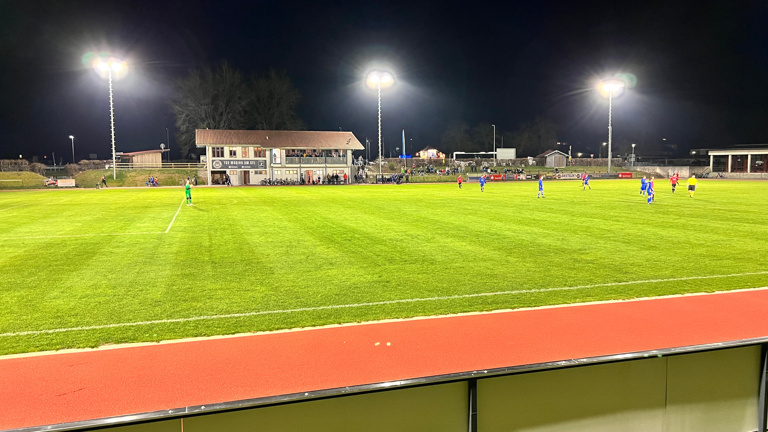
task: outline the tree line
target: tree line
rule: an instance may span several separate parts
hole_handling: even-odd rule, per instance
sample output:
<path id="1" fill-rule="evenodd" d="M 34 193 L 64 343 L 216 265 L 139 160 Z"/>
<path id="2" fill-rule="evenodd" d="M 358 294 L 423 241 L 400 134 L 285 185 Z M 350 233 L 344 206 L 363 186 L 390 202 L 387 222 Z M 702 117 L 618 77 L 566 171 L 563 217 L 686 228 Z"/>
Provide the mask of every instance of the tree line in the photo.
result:
<path id="1" fill-rule="evenodd" d="M 555 123 L 549 119 L 540 117 L 520 125 L 516 131 L 504 131 L 497 127 L 496 132 L 496 148 L 516 148 L 518 157 L 529 156 L 535 156 L 549 149 L 553 149 L 557 140 L 557 132 Z M 473 152 L 491 152 L 494 148 L 494 134 L 493 125 L 486 122 L 480 123 L 473 127 L 462 121 L 455 121 L 450 124 L 442 135 L 440 141 L 441 150 L 448 155 L 456 151 Z"/>
<path id="2" fill-rule="evenodd" d="M 225 62 L 215 68 L 207 67 L 193 72 L 176 82 L 176 92 L 171 104 L 171 108 L 176 117 L 178 146 L 184 156 L 197 153 L 195 147 L 195 129 L 261 130 L 305 130 L 306 126 L 295 111 L 302 96 L 285 71 L 271 70 L 267 73 L 245 76 Z M 520 126 L 516 131 L 508 132 L 496 129 L 496 147 L 516 148 L 518 157 L 535 156 L 553 147 L 557 141 L 556 126 L 551 119 L 537 118 Z M 456 151 L 473 152 L 493 151 L 494 127 L 485 121 L 472 127 L 461 121 L 453 121 L 441 135 L 438 149 L 449 155 Z"/>

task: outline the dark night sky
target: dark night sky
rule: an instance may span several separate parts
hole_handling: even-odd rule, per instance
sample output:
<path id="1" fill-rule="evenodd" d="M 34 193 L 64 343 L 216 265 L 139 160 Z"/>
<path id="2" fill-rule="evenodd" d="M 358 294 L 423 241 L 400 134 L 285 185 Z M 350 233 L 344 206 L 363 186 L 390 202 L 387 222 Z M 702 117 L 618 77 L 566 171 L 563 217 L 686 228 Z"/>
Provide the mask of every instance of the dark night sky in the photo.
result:
<path id="1" fill-rule="evenodd" d="M 607 102 L 593 91 L 596 79 L 625 71 L 637 76 L 637 86 L 614 100 L 614 143 L 638 142 L 638 154 L 666 138 L 680 149 L 768 142 L 768 3 L 761 1 L 711 1 L 575 2 L 550 0 L 518 2 L 334 2 L 332 6 L 310 1 L 216 1 L 190 0 L 148 1 L 80 0 L 54 1 L 0 0 L 0 158 L 52 154 L 71 160 L 70 134 L 74 135 L 78 160 L 96 152 L 101 159 L 111 156 L 107 83 L 80 62 L 87 51 L 111 51 L 130 60 L 130 74 L 114 84 L 117 151 L 133 151 L 159 147 L 169 127 L 172 149 L 175 145 L 173 117 L 168 108 L 174 80 L 197 68 L 225 60 L 247 74 L 278 68 L 286 71 L 302 94 L 299 114 L 310 130 L 350 130 L 361 140 L 377 137 L 376 95 L 361 84 L 366 69 L 377 60 L 392 67 L 398 84 L 383 93 L 384 147 L 399 145 L 402 128 L 417 147 L 436 144 L 451 121 L 496 123 L 498 135 L 543 115 L 558 124 L 558 139 L 574 144 L 574 151 L 594 151 L 607 137 Z"/>

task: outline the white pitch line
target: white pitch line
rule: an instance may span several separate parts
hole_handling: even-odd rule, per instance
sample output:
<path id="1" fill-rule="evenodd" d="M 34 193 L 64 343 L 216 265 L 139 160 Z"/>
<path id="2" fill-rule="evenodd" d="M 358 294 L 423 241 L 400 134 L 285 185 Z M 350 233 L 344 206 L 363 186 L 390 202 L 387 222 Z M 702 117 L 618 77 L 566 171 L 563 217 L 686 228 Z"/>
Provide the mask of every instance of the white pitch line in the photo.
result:
<path id="1" fill-rule="evenodd" d="M 564 287 L 505 291 L 448 296 L 393 300 L 352 304 L 321 306 L 291 309 L 204 316 L 123 323 L 42 330 L 2 333 L 0 337 L 8 337 L 59 333 L 73 331 L 82 331 L 159 324 L 187 322 L 205 320 L 249 317 L 263 315 L 280 314 L 361 307 L 432 301 L 449 300 L 506 295 L 554 291 L 575 290 L 591 288 L 617 286 L 646 283 L 653 283 L 722 278 L 768 274 L 768 271 L 721 275 L 698 276 L 662 279 L 655 279 Z M 756 287 L 750 289 L 763 289 L 768 287 Z"/>
<path id="2" fill-rule="evenodd" d="M 104 233 L 84 234 L 62 235 L 33 236 L 19 237 L 8 237 L 0 238 L 0 240 L 13 240 L 36 239 L 63 238 L 83 237 L 106 236 L 140 235 L 163 234 L 163 232 L 137 232 L 135 233 Z"/>
<path id="3" fill-rule="evenodd" d="M 167 234 L 171 228 L 174 222 L 180 211 L 182 206 L 184 203 L 186 199 L 186 198 L 182 200 L 177 211 L 172 220 L 167 228 L 165 232 Z"/>
<path id="4" fill-rule="evenodd" d="M 15 208 L 20 207 L 25 205 L 27 204 L 20 204 L 18 205 L 12 206 L 1 209 L 0 208 L 0 212 Z"/>

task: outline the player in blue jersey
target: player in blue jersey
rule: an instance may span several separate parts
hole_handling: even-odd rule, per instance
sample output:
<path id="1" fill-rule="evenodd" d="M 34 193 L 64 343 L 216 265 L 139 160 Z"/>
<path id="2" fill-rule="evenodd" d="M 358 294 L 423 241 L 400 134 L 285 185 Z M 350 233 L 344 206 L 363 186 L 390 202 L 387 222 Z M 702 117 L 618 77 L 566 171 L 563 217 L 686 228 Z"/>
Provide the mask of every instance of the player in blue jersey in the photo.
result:
<path id="1" fill-rule="evenodd" d="M 582 175 L 583 186 L 583 190 L 585 190 L 588 186 L 591 191 L 591 186 L 589 185 L 589 181 L 590 177 L 589 176 L 585 171 Z"/>
<path id="2" fill-rule="evenodd" d="M 486 183 L 486 176 L 484 173 L 483 176 L 481 176 L 479 180 L 481 188 L 481 192 L 484 192 L 484 188 Z"/>
<path id="3" fill-rule="evenodd" d="M 647 184 L 648 184 L 646 176 L 643 176 L 641 180 L 641 184 L 640 191 L 641 196 L 645 196 L 646 194 L 647 188 Z"/>
<path id="4" fill-rule="evenodd" d="M 538 182 L 538 193 L 537 198 L 545 198 L 543 190 L 543 181 L 544 175 L 540 175 Z"/>
<path id="5" fill-rule="evenodd" d="M 653 177 L 650 179 L 652 180 L 647 183 L 647 203 L 650 204 L 655 201 L 654 200 L 655 196 L 654 188 Z"/>

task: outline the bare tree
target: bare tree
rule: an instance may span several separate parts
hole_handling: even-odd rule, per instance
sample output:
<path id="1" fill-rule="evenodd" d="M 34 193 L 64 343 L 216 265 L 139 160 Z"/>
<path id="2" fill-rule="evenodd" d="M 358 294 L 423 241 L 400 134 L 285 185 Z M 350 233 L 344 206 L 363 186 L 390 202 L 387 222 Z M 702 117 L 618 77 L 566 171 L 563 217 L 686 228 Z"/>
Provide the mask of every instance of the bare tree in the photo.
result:
<path id="1" fill-rule="evenodd" d="M 443 134 L 440 143 L 447 156 L 457 151 L 472 151 L 473 146 L 469 131 L 469 127 L 465 122 L 454 121 Z"/>
<path id="2" fill-rule="evenodd" d="M 246 85 L 240 72 L 232 68 L 225 62 L 216 69 L 206 68 L 202 70 L 193 70 L 189 76 L 177 82 L 177 95 L 171 103 L 171 107 L 176 116 L 176 125 L 178 129 L 178 144 L 184 156 L 194 149 L 196 129 L 244 129 L 246 125 L 246 109 L 249 99 Z"/>
<path id="3" fill-rule="evenodd" d="M 295 108 L 301 98 L 300 93 L 295 87 L 285 72 L 278 72 L 271 70 L 266 74 L 253 77 L 250 84 L 251 89 L 250 93 L 251 97 L 248 107 L 249 115 L 249 126 L 254 129 L 261 130 L 303 130 L 305 126 L 295 113 Z"/>
<path id="4" fill-rule="evenodd" d="M 209 68 L 192 71 L 188 76 L 177 83 L 177 95 L 170 105 L 176 116 L 176 124 L 179 131 L 178 140 L 183 156 L 194 151 L 195 129 L 222 129 L 301 130 L 306 127 L 293 110 L 300 99 L 300 93 L 293 85 L 286 73 L 272 70 L 267 74 L 253 77 L 247 82 L 240 72 L 232 68 L 225 61 L 215 71 Z"/>

